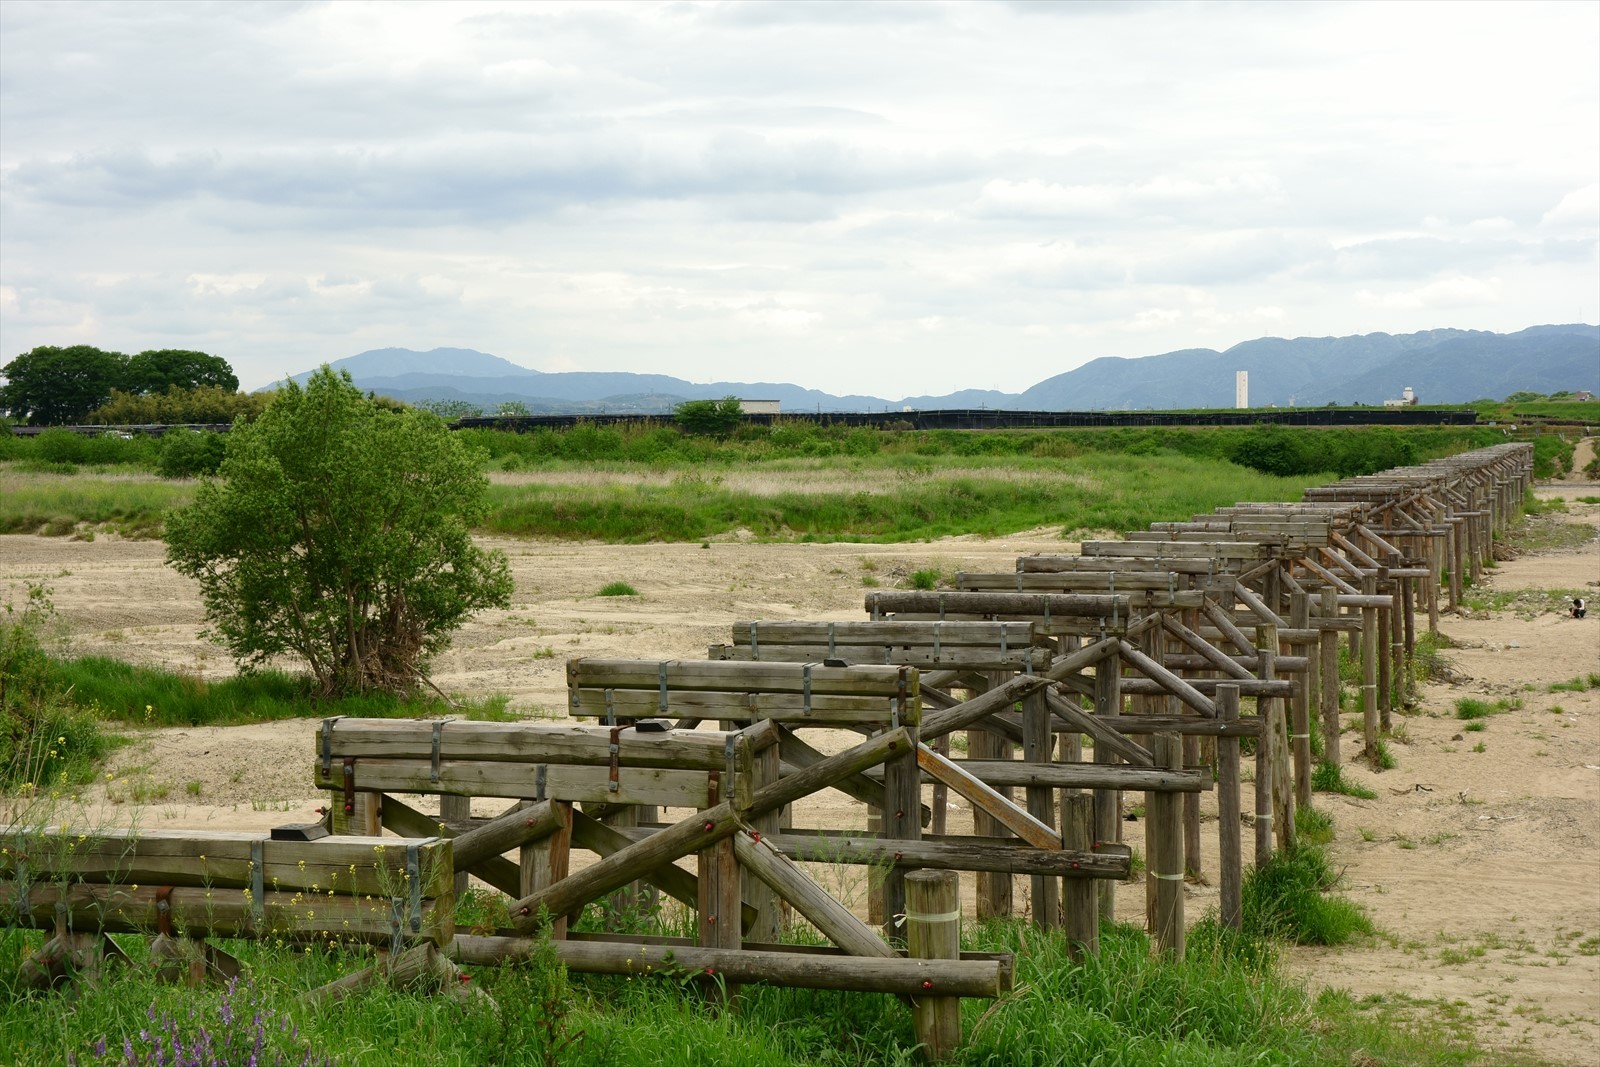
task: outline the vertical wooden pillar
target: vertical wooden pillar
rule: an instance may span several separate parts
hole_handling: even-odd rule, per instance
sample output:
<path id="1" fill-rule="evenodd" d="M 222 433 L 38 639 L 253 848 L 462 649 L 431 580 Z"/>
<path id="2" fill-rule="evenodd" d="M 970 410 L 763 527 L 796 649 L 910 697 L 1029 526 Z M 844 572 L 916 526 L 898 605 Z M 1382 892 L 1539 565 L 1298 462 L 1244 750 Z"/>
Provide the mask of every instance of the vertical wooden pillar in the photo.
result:
<path id="1" fill-rule="evenodd" d="M 749 871 L 741 871 L 743 898 L 757 909 L 757 916 L 748 933 L 749 940 L 764 943 L 777 943 L 780 939 L 782 924 L 780 897 L 777 892 Z M 758 790 L 779 780 L 781 772 L 780 752 L 778 746 L 771 744 L 753 757 L 753 789 Z M 779 831 L 780 812 L 775 810 L 753 820 L 754 829 L 768 839 Z"/>
<path id="2" fill-rule="evenodd" d="M 1464 565 L 1463 527 L 1466 520 L 1456 515 L 1451 515 L 1447 518 L 1449 533 L 1448 537 L 1451 560 L 1449 606 L 1452 610 L 1461 608 L 1463 600 L 1462 593 L 1465 582 Z"/>
<path id="3" fill-rule="evenodd" d="M 907 902 L 906 920 L 908 953 L 914 959 L 958 959 L 960 951 L 960 903 L 958 874 L 952 871 L 917 870 L 905 875 Z M 920 996 L 913 999 L 914 1025 L 917 1042 L 930 1062 L 938 1063 L 951 1059 L 961 1045 L 960 999 L 955 997 Z"/>
<path id="4" fill-rule="evenodd" d="M 1200 796 L 1198 792 L 1181 793 L 1179 800 L 1183 829 L 1184 855 L 1184 868 L 1187 873 L 1199 879 L 1204 880 L 1204 867 L 1201 830 Z M 1186 735 L 1181 737 L 1181 759 L 1185 766 L 1197 766 L 1201 763 L 1200 740 L 1197 736 Z"/>
<path id="5" fill-rule="evenodd" d="M 1427 603 L 1429 633 L 1437 636 L 1439 632 L 1439 597 L 1442 574 L 1443 539 L 1435 533 L 1437 526 L 1436 520 L 1430 515 L 1428 521 L 1428 529 L 1423 539 L 1430 575 L 1425 581 L 1425 591 Z"/>
<path id="6" fill-rule="evenodd" d="M 1051 713 L 1042 690 L 1024 698 L 1022 711 L 1024 760 L 1031 763 L 1048 764 L 1052 762 L 1054 743 Z M 1030 879 L 1032 910 L 1035 923 L 1044 929 L 1060 926 L 1059 881 L 1053 877 L 1033 874 Z M 1048 826 L 1055 827 L 1055 791 L 1048 786 L 1026 786 L 1025 791 L 1026 806 L 1029 814 Z"/>
<path id="7" fill-rule="evenodd" d="M 331 802 L 332 810 L 331 828 L 333 833 L 354 836 L 378 836 L 382 833 L 381 824 L 381 793 L 364 791 L 358 791 L 353 794 L 351 808 L 346 812 L 342 796 L 337 793 L 333 794 Z M 334 774 L 341 773 L 336 765 Z"/>
<path id="8" fill-rule="evenodd" d="M 1297 683 L 1290 707 L 1290 738 L 1293 763 L 1294 796 L 1298 805 L 1310 805 L 1311 799 L 1310 695 L 1312 690 L 1312 672 L 1309 668 L 1315 649 L 1310 643 L 1296 642 L 1293 650 L 1308 660 L 1307 669 L 1298 675 Z M 1290 624 L 1292 628 L 1304 630 L 1310 627 L 1310 594 L 1303 592 L 1291 593 Z"/>
<path id="9" fill-rule="evenodd" d="M 1242 926 L 1242 872 L 1240 744 L 1236 736 L 1220 736 L 1218 740 L 1218 765 L 1217 782 L 1220 864 L 1220 913 L 1223 924 L 1239 930 Z M 1238 684 L 1218 683 L 1215 700 L 1219 719 L 1225 723 L 1237 723 L 1239 715 L 1239 688 Z"/>
<path id="10" fill-rule="evenodd" d="M 1120 653 L 1113 651 L 1095 665 L 1095 714 L 1102 716 L 1119 716 L 1122 710 Z M 1115 790 L 1096 790 L 1094 794 L 1095 816 L 1095 839 L 1099 842 L 1110 843 L 1120 841 L 1122 829 L 1122 793 Z M 1097 880 L 1100 913 L 1106 921 L 1113 921 L 1115 914 L 1115 882 L 1108 880 Z M 1095 763 L 1112 764 L 1120 762 L 1120 758 L 1106 746 L 1097 744 L 1093 755 Z"/>
<path id="11" fill-rule="evenodd" d="M 1339 676 L 1337 647 L 1338 630 L 1322 630 L 1319 635 L 1322 685 L 1321 694 L 1321 709 L 1324 739 L 1324 759 L 1336 767 L 1342 766 L 1341 737 L 1342 728 L 1339 704 L 1341 684 Z M 1331 622 L 1339 617 L 1336 587 L 1324 586 L 1321 595 L 1322 617 Z"/>
<path id="12" fill-rule="evenodd" d="M 1375 611 L 1377 626 L 1376 644 L 1378 700 L 1381 730 L 1387 731 L 1391 728 L 1392 716 L 1392 692 L 1393 682 L 1392 661 L 1390 653 L 1391 643 L 1391 613 L 1386 607 Z M 1386 589 L 1392 587 L 1392 581 L 1381 581 L 1378 590 L 1380 594 Z"/>
<path id="13" fill-rule="evenodd" d="M 1147 792 L 1146 804 L 1152 840 L 1147 872 L 1155 886 L 1155 905 L 1153 919 L 1153 934 L 1159 950 L 1181 959 L 1184 953 L 1185 933 L 1183 892 L 1184 884 L 1182 845 L 1178 796 L 1173 791 Z M 1182 766 L 1181 742 L 1177 734 L 1163 733 L 1152 736 L 1152 750 L 1157 768 L 1179 770 Z"/>
<path id="14" fill-rule="evenodd" d="M 916 755 L 919 742 L 919 731 L 915 725 L 906 725 L 905 729 L 910 736 L 910 745 L 906 753 L 886 761 L 884 765 L 885 799 L 883 818 L 885 839 L 915 841 L 921 839 L 920 807 L 921 803 L 920 771 Z M 904 916 L 906 912 L 906 873 L 903 868 L 891 867 L 886 873 L 883 886 L 884 914 L 883 922 L 886 935 L 891 943 L 903 943 L 905 938 Z"/>
<path id="15" fill-rule="evenodd" d="M 948 786 L 941 782 L 937 782 L 932 786 L 930 832 L 936 837 L 943 836 L 947 833 L 948 817 Z M 950 733 L 945 733 L 934 740 L 931 747 L 937 754 L 948 757 L 951 751 Z"/>
<path id="16" fill-rule="evenodd" d="M 1293 771 L 1288 734 L 1285 702 L 1282 698 L 1261 697 L 1258 702 L 1265 732 L 1263 737 L 1271 751 L 1270 795 L 1274 834 L 1278 848 L 1288 850 L 1294 847 L 1294 813 L 1295 799 Z M 1264 681 L 1278 681 L 1275 667 L 1277 640 L 1275 626 L 1261 626 L 1260 631 L 1262 647 L 1258 652 L 1260 663 L 1257 675 Z"/>
<path id="17" fill-rule="evenodd" d="M 552 804 L 562 823 L 555 832 L 519 848 L 520 892 L 525 897 L 544 889 L 568 876 L 570 872 L 570 854 L 573 818 L 571 803 L 557 801 Z M 552 916 L 549 928 L 551 939 L 564 940 L 568 930 L 568 915 Z M 525 808 L 530 807 L 536 802 L 525 800 L 520 805 Z"/>
<path id="18" fill-rule="evenodd" d="M 729 837 L 698 853 L 698 914 L 697 943 L 704 948 L 738 949 L 741 944 L 741 872 L 736 856 L 734 841 Z M 707 993 L 715 1000 L 719 999 L 718 986 L 708 980 Z M 724 986 L 720 992 L 730 999 L 737 991 L 734 986 Z"/>
<path id="19" fill-rule="evenodd" d="M 1379 611 L 1375 608 L 1363 606 L 1361 642 L 1363 732 L 1366 758 L 1373 769 L 1377 769 L 1377 746 L 1379 730 L 1379 704 L 1378 687 Z M 1363 593 L 1369 595 L 1376 593 L 1376 578 L 1369 576 L 1363 580 Z"/>
<path id="20" fill-rule="evenodd" d="M 976 915 L 979 920 L 1011 917 L 1014 909 L 1013 876 L 1005 872 L 979 872 L 977 876 Z M 1014 755 L 1014 747 L 1011 742 L 981 729 L 971 729 L 967 731 L 969 756 L 974 760 L 1011 760 Z M 1014 835 L 996 819 L 974 806 L 973 810 L 974 832 L 979 837 L 1009 837 Z M 1013 794 L 1012 787 L 994 787 L 1010 800 Z"/>
<path id="21" fill-rule="evenodd" d="M 1069 950 L 1075 960 L 1098 953 L 1098 931 L 1099 925 L 1097 880 L 1085 878 L 1065 878 L 1063 882 L 1063 909 Z M 1062 825 L 1063 847 L 1069 850 L 1092 851 L 1096 840 L 1094 828 L 1095 804 L 1093 796 L 1081 792 L 1062 798 Z"/>
<path id="22" fill-rule="evenodd" d="M 455 833 L 465 832 L 465 824 L 470 817 L 471 798 L 464 796 L 442 795 L 440 799 L 440 822 L 462 824 Z M 455 873 L 454 892 L 458 902 L 464 895 L 468 887 L 469 875 L 464 870 Z"/>
<path id="23" fill-rule="evenodd" d="M 1254 805 L 1255 866 L 1264 866 L 1271 858 L 1273 847 L 1272 823 L 1274 818 L 1272 798 L 1273 756 L 1272 734 L 1269 728 L 1269 720 L 1262 699 L 1257 700 L 1257 718 L 1260 731 L 1255 740 Z"/>

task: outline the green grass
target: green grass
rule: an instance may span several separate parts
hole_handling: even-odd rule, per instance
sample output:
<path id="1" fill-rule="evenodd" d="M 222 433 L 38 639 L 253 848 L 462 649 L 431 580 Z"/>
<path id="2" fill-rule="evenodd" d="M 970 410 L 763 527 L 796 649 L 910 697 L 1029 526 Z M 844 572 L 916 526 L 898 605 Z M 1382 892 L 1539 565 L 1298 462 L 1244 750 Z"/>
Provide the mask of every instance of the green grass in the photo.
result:
<path id="1" fill-rule="evenodd" d="M 1291 852 L 1277 852 L 1268 863 L 1247 873 L 1242 892 L 1244 928 L 1247 932 L 1301 944 L 1334 946 L 1346 943 L 1358 934 L 1372 934 L 1374 927 L 1362 908 L 1348 900 L 1328 893 L 1338 881 L 1324 850 L 1314 845 L 1304 843 Z"/>
<path id="2" fill-rule="evenodd" d="M 1303 843 L 1314 845 L 1328 844 L 1334 839 L 1335 831 L 1331 816 L 1315 808 L 1307 806 L 1298 806 L 1295 812 L 1295 823 L 1298 840 Z"/>
<path id="3" fill-rule="evenodd" d="M 1481 720 L 1513 710 L 1520 709 L 1523 705 L 1521 698 L 1502 698 L 1493 702 L 1474 698 L 1459 698 L 1456 702 L 1455 717 L 1466 721 Z"/>
<path id="4" fill-rule="evenodd" d="M 41 474 L 19 471 L 14 468 L 0 470 L 0 533 L 30 533 L 47 532 L 57 536 L 72 533 L 77 524 L 83 523 L 131 537 L 159 537 L 165 510 L 186 505 L 193 496 L 193 482 L 165 481 L 136 473 L 118 476 Z"/>
<path id="5" fill-rule="evenodd" d="M 471 984 L 491 995 L 496 1005 L 373 987 L 320 1012 L 305 1008 L 294 996 L 371 963 L 367 950 L 304 950 L 245 942 L 220 942 L 245 962 L 251 978 L 231 996 L 214 986 L 194 990 L 158 983 L 147 973 L 145 938 L 119 936 L 136 965 L 108 981 L 23 999 L 8 988 L 23 954 L 41 944 L 38 933 L 0 930 L 0 1062 L 63 1063 L 71 1053 L 83 1064 L 119 1062 L 123 1037 L 141 1047 L 140 1031 L 165 1029 L 156 1021 L 167 1015 L 184 1035 L 250 1032 L 256 1011 L 267 1017 L 270 1046 L 344 1064 L 406 1064 L 411 1067 L 479 1064 L 580 1067 L 649 1064 L 653 1067 L 906 1067 L 918 1063 L 909 1010 L 892 996 L 746 987 L 737 1011 L 712 1012 L 694 981 L 655 981 L 571 975 L 540 956 L 525 964 L 471 969 Z M 1474 1063 L 1478 1050 L 1426 1020 L 1399 1026 L 1391 1012 L 1336 992 L 1314 996 L 1281 976 L 1270 944 L 1202 922 L 1190 930 L 1187 958 L 1177 963 L 1152 953 L 1146 935 L 1129 925 L 1105 927 L 1099 955 L 1081 964 L 1071 961 L 1064 937 L 1011 922 L 968 929 L 965 948 L 1018 952 L 1015 992 L 997 1002 L 968 999 L 961 1004 L 967 1043 L 952 1061 L 958 1067 L 1042 1067 L 1061 1064 L 1233 1065 L 1242 1063 L 1344 1067 L 1356 1062 L 1440 1066 Z M 97 1062 L 91 1048 L 103 1039 L 113 1055 Z M 221 1011 L 226 996 L 236 1022 L 229 1026 Z M 274 1025 L 280 1018 L 295 1026 L 293 1034 Z"/>
<path id="6" fill-rule="evenodd" d="M 1547 688 L 1547 692 L 1582 692 L 1592 689 L 1600 689 L 1600 672 L 1591 672 L 1585 675 L 1576 676 L 1569 680 L 1562 682 L 1551 683 Z"/>
<path id="7" fill-rule="evenodd" d="M 1054 524 L 1068 532 L 1141 529 L 1153 520 L 1183 517 L 1242 499 L 1293 499 L 1321 476 L 1282 478 L 1260 474 L 1220 460 L 1166 454 L 1147 456 L 1095 453 L 1068 459 L 965 457 L 934 463 L 916 455 L 857 461 L 841 471 L 838 462 L 792 461 L 768 464 L 725 478 L 666 474 L 623 484 L 605 477 L 630 472 L 586 469 L 567 477 L 556 471 L 537 483 L 492 485 L 486 531 L 504 535 L 595 539 L 615 543 L 700 541 L 744 529 L 766 540 L 900 542 L 964 534 L 996 536 Z"/>
<path id="8" fill-rule="evenodd" d="M 1314 767 L 1312 781 L 1314 791 L 1339 794 L 1364 799 L 1375 799 L 1377 795 L 1374 791 L 1344 777 L 1342 766 L 1328 763 L 1321 763 Z"/>
<path id="9" fill-rule="evenodd" d="M 631 596 L 636 596 L 640 595 L 637 589 L 625 581 L 613 581 L 602 587 L 596 595 L 604 597 Z"/>
<path id="10" fill-rule="evenodd" d="M 494 695 L 469 702 L 465 707 L 453 706 L 436 697 L 404 699 L 383 693 L 339 699 L 313 699 L 309 677 L 277 671 L 263 671 L 213 680 L 162 669 L 135 665 L 100 655 L 52 660 L 55 685 L 81 708 L 89 708 L 103 721 L 155 726 L 229 725 L 313 716 L 390 717 L 451 716 L 500 720 L 511 718 L 503 695 Z"/>
<path id="11" fill-rule="evenodd" d="M 914 589 L 923 590 L 935 590 L 944 578 L 943 572 L 937 568 L 926 568 L 914 571 L 910 578 L 911 585 Z"/>

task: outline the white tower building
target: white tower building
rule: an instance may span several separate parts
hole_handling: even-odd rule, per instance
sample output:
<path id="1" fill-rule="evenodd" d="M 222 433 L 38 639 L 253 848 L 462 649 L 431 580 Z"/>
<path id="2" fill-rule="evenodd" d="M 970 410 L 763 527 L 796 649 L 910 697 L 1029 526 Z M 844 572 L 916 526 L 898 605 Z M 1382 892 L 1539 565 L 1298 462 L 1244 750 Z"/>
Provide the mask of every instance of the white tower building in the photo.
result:
<path id="1" fill-rule="evenodd" d="M 1248 398 L 1248 371 L 1236 371 L 1236 387 L 1235 408 L 1240 409 L 1245 409 L 1249 407 Z"/>

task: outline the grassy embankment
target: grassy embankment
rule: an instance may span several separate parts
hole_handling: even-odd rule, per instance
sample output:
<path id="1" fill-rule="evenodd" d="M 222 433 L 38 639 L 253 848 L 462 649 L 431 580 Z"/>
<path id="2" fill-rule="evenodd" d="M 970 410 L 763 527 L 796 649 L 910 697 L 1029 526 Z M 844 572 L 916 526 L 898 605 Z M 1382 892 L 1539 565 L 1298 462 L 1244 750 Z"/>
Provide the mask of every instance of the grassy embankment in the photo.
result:
<path id="1" fill-rule="evenodd" d="M 667 425 L 623 429 L 587 427 L 522 434 L 463 430 L 494 480 L 486 533 L 615 541 L 702 540 L 744 529 L 769 539 L 903 541 L 971 533 L 991 536 L 1057 524 L 1069 533 L 1136 528 L 1245 499 L 1295 499 L 1305 485 L 1424 460 L 1506 439 L 1497 430 L 1465 428 L 1291 430 L 1278 428 L 960 432 L 884 431 L 784 424 L 744 427 L 727 441 L 687 436 Z M 159 536 L 163 512 L 188 502 L 192 482 L 155 476 L 155 471 L 191 470 L 220 453 L 194 435 L 173 439 L 172 456 L 150 442 L 43 435 L 37 440 L 0 436 L 0 531 L 86 536 L 103 529 L 129 536 Z M 1549 435 L 1537 441 L 1545 466 L 1560 468 L 1562 439 Z"/>

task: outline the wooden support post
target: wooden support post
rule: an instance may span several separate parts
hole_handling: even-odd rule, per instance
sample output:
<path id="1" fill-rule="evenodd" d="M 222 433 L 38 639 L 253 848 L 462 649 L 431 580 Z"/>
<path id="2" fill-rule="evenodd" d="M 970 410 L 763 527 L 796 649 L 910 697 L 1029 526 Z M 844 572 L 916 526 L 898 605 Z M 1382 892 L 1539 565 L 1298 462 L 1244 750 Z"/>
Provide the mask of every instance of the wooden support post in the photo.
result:
<path id="1" fill-rule="evenodd" d="M 351 809 L 347 812 L 339 794 L 333 793 L 331 800 L 332 812 L 331 832 L 335 834 L 358 836 L 377 836 L 381 834 L 381 793 L 358 791 L 353 793 Z"/>
<path id="2" fill-rule="evenodd" d="M 572 839 L 573 815 L 571 802 L 549 802 L 554 816 L 559 820 L 558 830 L 519 848 L 520 883 L 520 895 L 525 897 L 545 889 L 567 877 L 570 872 L 570 855 Z M 568 916 L 551 916 L 550 935 L 552 939 L 565 938 L 568 925 Z M 532 801 L 523 801 L 520 808 L 531 809 L 540 806 Z"/>
<path id="3" fill-rule="evenodd" d="M 447 823 L 465 823 L 470 817 L 471 797 L 446 794 L 440 797 L 440 821 Z M 454 892 L 458 900 L 462 898 L 468 887 L 469 876 L 467 871 L 458 867 L 455 877 Z"/>
<path id="4" fill-rule="evenodd" d="M 1155 903 L 1152 930 L 1158 949 L 1177 958 L 1183 958 L 1185 941 L 1183 856 L 1178 797 L 1170 791 L 1146 793 L 1146 803 L 1152 841 L 1146 873 L 1155 884 Z M 1181 743 L 1178 734 L 1161 733 L 1152 738 L 1152 750 L 1158 767 L 1173 770 L 1182 769 Z"/>
<path id="5" fill-rule="evenodd" d="M 1391 730 L 1392 714 L 1393 663 L 1391 653 L 1392 638 L 1391 633 L 1392 614 L 1388 609 L 1377 609 L 1375 613 L 1377 624 L 1376 644 L 1378 697 L 1381 729 L 1385 731 Z M 1383 581 L 1382 586 L 1392 586 L 1392 581 Z"/>
<path id="6" fill-rule="evenodd" d="M 1378 752 L 1377 748 L 1379 729 L 1379 632 L 1378 609 L 1363 606 L 1361 641 L 1363 728 L 1365 755 L 1371 767 L 1377 770 Z M 1363 592 L 1370 594 L 1376 592 L 1376 577 L 1367 577 L 1363 583 Z"/>
<path id="7" fill-rule="evenodd" d="M 1449 545 L 1451 558 L 1449 608 L 1453 610 L 1461 608 L 1463 604 L 1462 590 L 1465 583 L 1464 566 L 1464 536 L 1463 527 L 1467 520 L 1461 517 L 1452 515 L 1448 518 L 1449 528 Z"/>
<path id="8" fill-rule="evenodd" d="M 1321 715 L 1324 740 L 1324 760 L 1336 767 L 1342 766 L 1340 700 L 1341 683 L 1338 666 L 1338 631 L 1322 630 L 1320 634 Z M 1323 618 L 1332 620 L 1338 617 L 1337 590 L 1331 586 L 1325 586 L 1322 591 L 1321 610 Z"/>
<path id="9" fill-rule="evenodd" d="M 960 900 L 958 876 L 955 872 L 920 870 L 906 875 L 908 946 L 910 958 L 947 960 L 958 959 L 960 950 Z M 953 1058 L 961 1043 L 960 999 L 954 997 L 918 996 L 913 998 L 915 1035 L 927 1058 L 935 1064 Z"/>
<path id="10" fill-rule="evenodd" d="M 1471 584 L 1475 586 L 1480 584 L 1483 562 L 1480 533 L 1480 525 L 1481 519 L 1479 513 L 1475 512 L 1466 516 L 1466 561 Z"/>
<path id="11" fill-rule="evenodd" d="M 1285 707 L 1282 698 L 1258 698 L 1258 707 L 1262 720 L 1263 732 L 1262 739 L 1271 750 L 1271 768 L 1270 793 L 1273 828 L 1278 848 L 1288 850 L 1294 846 L 1294 812 L 1295 796 Z M 1263 680 L 1276 680 L 1276 627 L 1261 626 L 1263 642 L 1258 673 Z"/>
<path id="12" fill-rule="evenodd" d="M 1270 733 L 1264 729 L 1256 738 L 1254 780 L 1255 866 L 1262 867 L 1270 860 L 1273 849 L 1273 823 L 1272 781 L 1274 772 L 1272 757 L 1273 750 Z M 1267 720 L 1259 699 L 1257 711 L 1263 727 Z"/>
<path id="13" fill-rule="evenodd" d="M 1095 715 L 1100 716 L 1121 716 L 1122 700 L 1120 688 L 1120 656 L 1113 652 L 1100 660 L 1095 667 Z M 1102 843 L 1120 842 L 1122 833 L 1122 793 L 1115 790 L 1096 790 L 1094 794 L 1095 814 L 1095 841 Z M 1106 921 L 1114 921 L 1115 884 L 1109 880 L 1098 880 L 1099 911 Z M 1121 759 L 1108 745 L 1096 743 L 1093 756 L 1094 763 L 1115 764 Z"/>
<path id="14" fill-rule="evenodd" d="M 1308 807 L 1311 803 L 1312 777 L 1310 734 L 1310 695 L 1312 691 L 1312 671 L 1306 671 L 1297 676 L 1295 692 L 1290 704 L 1290 745 L 1293 761 L 1294 794 L 1297 804 Z M 1306 630 L 1310 625 L 1310 594 L 1302 592 L 1291 593 L 1290 622 L 1291 628 Z M 1312 650 L 1308 643 L 1296 643 L 1293 649 L 1294 654 L 1309 657 Z"/>
<path id="15" fill-rule="evenodd" d="M 868 922 L 882 926 L 886 920 L 883 883 L 876 880 L 876 872 L 868 871 L 867 902 Z M 869 835 L 881 836 L 883 831 L 883 808 L 877 804 L 869 804 L 866 813 L 866 829 Z"/>
<path id="16" fill-rule="evenodd" d="M 781 896 L 774 888 L 746 869 L 742 874 L 744 899 L 756 907 L 759 913 L 756 922 L 745 932 L 750 940 L 761 943 L 776 943 L 780 940 L 781 926 Z M 769 746 L 753 757 L 753 787 L 758 789 L 777 782 L 780 777 L 780 754 L 778 746 Z M 755 830 L 766 838 L 778 833 L 781 811 L 773 810 L 751 820 Z"/>
<path id="17" fill-rule="evenodd" d="M 1065 878 L 1063 882 L 1063 908 L 1069 951 L 1076 960 L 1098 953 L 1098 880 L 1082 878 Z M 1068 850 L 1093 851 L 1096 840 L 1094 823 L 1095 811 L 1094 796 L 1078 793 L 1063 797 L 1062 822 L 1063 847 Z"/>
<path id="18" fill-rule="evenodd" d="M 733 840 L 727 836 L 698 853 L 698 910 L 697 945 L 708 948 L 738 949 L 741 943 L 740 900 L 741 875 Z M 737 987 L 725 985 L 718 986 L 707 982 L 707 992 L 714 1002 L 724 1002 L 736 995 Z"/>
<path id="19" fill-rule="evenodd" d="M 904 727 L 910 738 L 908 750 L 903 754 L 884 761 L 885 801 L 884 816 L 884 839 L 916 841 L 921 839 L 921 772 L 917 763 L 918 728 L 914 725 Z M 892 866 L 885 874 L 883 888 L 884 912 L 883 923 L 888 939 L 895 943 L 903 943 L 905 934 L 902 922 L 906 910 L 905 869 Z"/>
<path id="20" fill-rule="evenodd" d="M 994 918 L 1009 918 L 1013 913 L 1013 877 L 1010 873 L 994 871 L 977 873 L 977 890 L 976 913 L 979 920 Z M 974 729 L 967 732 L 970 757 L 975 760 L 1010 760 L 1015 756 L 1012 743 L 982 729 Z M 981 837 L 1012 837 L 1011 832 L 993 816 L 973 804 L 974 834 Z M 1013 787 L 996 787 L 1008 800 L 1014 797 Z"/>
<path id="21" fill-rule="evenodd" d="M 948 787 L 942 783 L 935 783 L 932 790 L 932 812 L 929 831 L 935 836 L 944 836 L 947 832 L 948 808 Z M 948 757 L 951 751 L 950 734 L 944 734 L 934 739 L 931 747 L 939 754 Z"/>
<path id="22" fill-rule="evenodd" d="M 1383 727 L 1387 731 L 1392 729 L 1392 711 L 1397 702 L 1403 705 L 1406 699 L 1407 664 L 1405 628 L 1406 614 L 1404 580 L 1390 577 L 1389 582 L 1391 598 L 1388 629 L 1389 643 L 1386 653 L 1390 661 L 1390 677 L 1391 681 L 1389 697 L 1390 717 L 1384 720 Z M 1384 558 L 1385 568 L 1391 571 L 1401 569 L 1402 560 L 1398 553 L 1390 553 Z"/>
<path id="23" fill-rule="evenodd" d="M 1201 832 L 1200 794 L 1194 792 L 1184 794 L 1180 799 L 1184 846 L 1184 866 L 1187 874 L 1204 882 L 1204 869 Z M 1183 735 L 1181 744 L 1184 766 L 1198 766 L 1201 762 L 1201 738 L 1194 735 Z"/>
<path id="24" fill-rule="evenodd" d="M 1242 928 L 1242 873 L 1240 743 L 1237 737 L 1223 736 L 1217 738 L 1218 764 L 1218 777 L 1217 781 L 1220 865 L 1220 904 L 1221 922 L 1235 929 Z M 1235 684 L 1218 684 L 1216 698 L 1220 721 L 1236 722 L 1239 715 L 1239 687 Z"/>
<path id="25" fill-rule="evenodd" d="M 1050 764 L 1053 759 L 1054 740 L 1052 730 L 1052 716 L 1044 694 L 1041 690 L 1025 698 L 1023 704 L 1024 761 L 1032 763 Z M 1042 928 L 1053 928 L 1060 925 L 1059 881 L 1050 877 L 1035 874 L 1030 880 L 1033 921 Z M 1025 790 L 1027 813 L 1047 826 L 1056 827 L 1054 791 L 1047 786 L 1027 786 Z"/>

